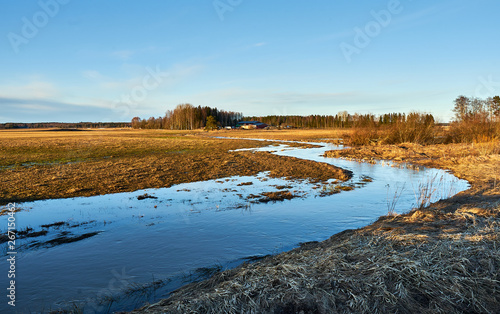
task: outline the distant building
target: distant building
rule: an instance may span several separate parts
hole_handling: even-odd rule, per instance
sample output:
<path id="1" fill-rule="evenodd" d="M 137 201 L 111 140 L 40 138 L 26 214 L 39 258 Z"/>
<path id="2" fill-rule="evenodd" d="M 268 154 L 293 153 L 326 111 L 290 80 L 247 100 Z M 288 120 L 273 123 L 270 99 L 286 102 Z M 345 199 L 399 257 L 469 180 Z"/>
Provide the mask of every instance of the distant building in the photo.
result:
<path id="1" fill-rule="evenodd" d="M 237 123 L 236 127 L 237 127 L 245 129 L 263 129 L 267 127 L 268 127 L 268 125 L 259 121 L 241 121 Z"/>

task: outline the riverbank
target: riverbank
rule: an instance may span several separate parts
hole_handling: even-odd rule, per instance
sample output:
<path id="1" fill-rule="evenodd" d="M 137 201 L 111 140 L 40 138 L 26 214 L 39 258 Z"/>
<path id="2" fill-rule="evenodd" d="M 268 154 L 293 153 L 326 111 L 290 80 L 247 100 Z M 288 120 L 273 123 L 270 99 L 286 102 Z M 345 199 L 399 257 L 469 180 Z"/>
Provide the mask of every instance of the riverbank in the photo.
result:
<path id="1" fill-rule="evenodd" d="M 384 216 L 365 228 L 344 231 L 323 242 L 303 244 L 300 248 L 217 274 L 207 281 L 188 285 L 176 291 L 168 299 L 146 306 L 133 313 L 175 313 L 198 312 L 209 313 L 232 312 L 285 313 L 311 312 L 318 313 L 345 312 L 366 313 L 403 312 L 426 313 L 447 312 L 496 312 L 500 303 L 500 255 L 499 251 L 500 217 L 500 191 L 498 181 L 500 162 L 497 144 L 469 144 L 420 146 L 411 144 L 359 147 L 341 151 L 328 152 L 327 156 L 361 160 L 368 162 L 385 159 L 447 169 L 471 183 L 471 188 L 447 200 L 440 201 L 425 208 L 410 210 L 408 214 Z"/>
<path id="2" fill-rule="evenodd" d="M 1 130 L 0 136 L 0 206 L 13 202 L 23 202 L 36 200 L 100 195 L 123 192 L 128 192 L 142 189 L 169 187 L 176 184 L 214 179 L 233 176 L 251 176 L 263 171 L 270 171 L 270 177 L 287 177 L 297 179 L 308 179 L 323 181 L 333 178 L 344 180 L 350 177 L 350 173 L 333 166 L 292 158 L 281 157 L 262 152 L 233 151 L 239 149 L 270 145 L 270 142 L 251 141 L 240 139 L 220 139 L 207 136 L 228 135 L 224 133 L 195 131 L 137 130 L 84 130 L 72 131 L 38 130 Z M 293 144 L 299 146 L 311 146 L 306 144 Z"/>

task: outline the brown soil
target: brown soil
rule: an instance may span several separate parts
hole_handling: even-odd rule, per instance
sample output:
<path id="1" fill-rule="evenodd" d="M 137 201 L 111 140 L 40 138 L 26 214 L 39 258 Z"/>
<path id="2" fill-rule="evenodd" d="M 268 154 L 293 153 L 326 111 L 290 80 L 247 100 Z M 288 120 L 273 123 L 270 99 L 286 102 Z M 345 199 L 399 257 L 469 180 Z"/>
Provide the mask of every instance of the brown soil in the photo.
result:
<path id="1" fill-rule="evenodd" d="M 152 305 L 147 305 L 133 313 L 338 313 L 408 313 L 498 313 L 500 301 L 500 240 L 500 192 L 497 184 L 500 166 L 500 156 L 492 149 L 478 145 L 446 145 L 424 146 L 405 144 L 396 146 L 373 146 L 330 152 L 328 156 L 358 159 L 387 159 L 449 169 L 458 176 L 471 182 L 472 188 L 447 200 L 435 203 L 425 209 L 411 210 L 408 214 L 384 216 L 370 226 L 356 230 L 347 230 L 320 243 L 310 243 L 294 250 L 270 257 L 252 264 L 244 264 L 238 268 L 218 273 L 208 280 L 188 285 L 174 292 L 169 298 Z"/>
<path id="2" fill-rule="evenodd" d="M 276 156 L 266 152 L 254 153 L 246 151 L 230 152 L 231 150 L 272 144 L 253 141 L 208 138 L 205 133 L 175 133 L 161 130 L 107 131 L 55 132 L 27 131 L 0 131 L 0 205 L 10 203 L 46 199 L 99 195 L 103 194 L 134 191 L 139 189 L 169 187 L 175 184 L 234 176 L 253 175 L 263 171 L 270 171 L 270 176 L 305 179 L 326 180 L 333 178 L 346 179 L 350 177 L 350 173 L 334 166 L 291 158 Z"/>

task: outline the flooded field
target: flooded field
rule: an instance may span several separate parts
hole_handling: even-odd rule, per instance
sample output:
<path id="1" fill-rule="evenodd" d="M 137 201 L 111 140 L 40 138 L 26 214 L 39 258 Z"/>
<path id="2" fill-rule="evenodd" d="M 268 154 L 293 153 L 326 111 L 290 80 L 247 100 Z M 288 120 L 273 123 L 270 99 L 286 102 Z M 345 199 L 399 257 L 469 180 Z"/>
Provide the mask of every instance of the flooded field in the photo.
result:
<path id="1" fill-rule="evenodd" d="M 309 241 L 321 241 L 338 232 L 367 225 L 380 216 L 393 212 L 399 213 L 429 202 L 449 197 L 468 188 L 467 182 L 456 178 L 444 171 L 383 162 L 365 163 L 322 157 L 325 151 L 342 148 L 326 144 L 311 148 L 290 147 L 284 143 L 258 149 L 281 155 L 329 163 L 353 172 L 353 177 L 344 183 L 333 179 L 324 183 L 269 177 L 265 171 L 255 176 L 240 176 L 175 185 L 169 188 L 140 190 L 135 192 L 21 203 L 17 206 L 23 209 L 15 215 L 18 228 L 17 292 L 18 311 L 40 312 L 58 309 L 78 309 L 90 313 L 133 309 L 148 301 L 152 302 L 167 296 L 169 292 L 188 282 L 201 279 L 218 270 L 287 250 Z M 1 216 L 1 226 L 7 226 L 7 216 Z M 2 243 L 2 255 L 6 254 L 6 243 Z M 0 311 L 6 311 L 6 303 L 1 303 Z M 7 272 L 7 265 L 3 263 L 0 271 Z"/>

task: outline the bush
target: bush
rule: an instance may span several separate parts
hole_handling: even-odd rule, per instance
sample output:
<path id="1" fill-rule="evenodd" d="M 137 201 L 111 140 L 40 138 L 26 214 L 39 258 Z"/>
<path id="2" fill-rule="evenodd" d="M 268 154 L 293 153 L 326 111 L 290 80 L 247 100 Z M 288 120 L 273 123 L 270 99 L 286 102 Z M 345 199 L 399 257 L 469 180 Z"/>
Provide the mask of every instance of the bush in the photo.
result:
<path id="1" fill-rule="evenodd" d="M 456 143 L 475 143 L 488 142 L 500 138 L 500 127 L 498 123 L 494 123 L 477 119 L 472 119 L 459 122 L 455 122 L 450 125 L 450 129 L 448 135 L 447 142 Z"/>
<path id="2" fill-rule="evenodd" d="M 354 146 L 358 145 L 381 144 L 395 144 L 407 142 L 421 144 L 428 144 L 433 143 L 436 135 L 436 129 L 432 115 L 413 112 L 406 116 L 402 116 L 398 121 L 388 125 L 376 126 L 359 128 L 355 128 L 351 134 L 345 139 L 345 144 Z"/>
<path id="3" fill-rule="evenodd" d="M 347 137 L 344 141 L 345 144 L 352 146 L 356 146 L 373 144 L 379 142 L 379 136 L 378 131 L 376 127 L 370 128 L 357 128 L 349 135 Z"/>
<path id="4" fill-rule="evenodd" d="M 405 142 L 421 144 L 429 144 L 434 142 L 435 134 L 435 129 L 434 120 L 431 115 L 416 113 L 410 113 L 407 117 L 405 121 L 399 121 L 387 129 L 385 133 L 384 143 L 391 144 L 403 143 Z"/>

